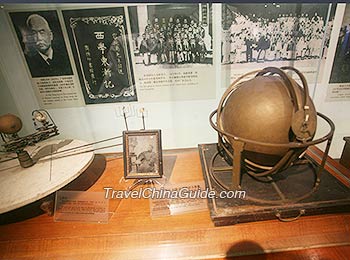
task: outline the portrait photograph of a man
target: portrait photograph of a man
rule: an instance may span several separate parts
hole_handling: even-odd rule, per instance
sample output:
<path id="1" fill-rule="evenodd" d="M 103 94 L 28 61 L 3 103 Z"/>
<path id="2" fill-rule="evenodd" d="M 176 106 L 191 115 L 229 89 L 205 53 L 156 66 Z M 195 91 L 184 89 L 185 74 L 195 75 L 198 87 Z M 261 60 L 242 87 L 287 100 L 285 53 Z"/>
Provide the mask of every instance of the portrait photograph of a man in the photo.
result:
<path id="1" fill-rule="evenodd" d="M 162 167 L 161 133 L 160 130 L 152 130 L 146 131 L 123 131 L 123 137 L 125 169 L 125 178 L 148 178 L 161 177 L 163 172 Z"/>
<path id="2" fill-rule="evenodd" d="M 67 51 L 62 32 L 56 11 L 40 11 L 36 12 L 13 12 L 9 13 L 17 35 L 18 40 L 20 44 L 31 75 L 33 78 L 54 76 L 73 75 L 72 70 Z"/>

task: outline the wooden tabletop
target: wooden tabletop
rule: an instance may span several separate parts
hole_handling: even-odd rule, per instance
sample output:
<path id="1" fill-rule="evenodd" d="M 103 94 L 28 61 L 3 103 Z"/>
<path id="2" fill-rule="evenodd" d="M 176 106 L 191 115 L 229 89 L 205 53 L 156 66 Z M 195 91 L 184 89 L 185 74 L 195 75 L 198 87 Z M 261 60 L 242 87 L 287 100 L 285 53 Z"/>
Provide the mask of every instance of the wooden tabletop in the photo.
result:
<path id="1" fill-rule="evenodd" d="M 343 259 L 350 252 L 350 214 L 333 214 L 302 217 L 297 221 L 286 223 L 276 220 L 237 224 L 233 226 L 215 227 L 210 218 L 208 210 L 187 214 L 154 218 L 150 217 L 149 201 L 145 199 L 124 199 L 111 201 L 112 207 L 116 209 L 108 224 L 102 224 L 67 222 L 54 222 L 53 217 L 43 215 L 17 223 L 0 226 L 0 259 L 167 259 L 171 258 L 186 259 L 223 259 L 228 256 L 250 255 L 254 254 L 269 253 L 256 259 L 281 259 L 296 254 L 323 254 L 332 259 Z M 177 183 L 203 180 L 198 150 L 194 149 L 166 151 L 162 156 L 176 158 L 170 181 Z M 103 187 L 112 187 L 116 189 L 125 189 L 127 184 L 121 181 L 123 174 L 123 160 L 119 158 L 107 158 L 107 164 L 104 173 L 88 191 L 103 191 Z M 271 253 L 290 251 L 289 253 Z M 311 259 L 307 257 L 293 259 Z M 236 259 L 250 259 L 244 257 Z"/>

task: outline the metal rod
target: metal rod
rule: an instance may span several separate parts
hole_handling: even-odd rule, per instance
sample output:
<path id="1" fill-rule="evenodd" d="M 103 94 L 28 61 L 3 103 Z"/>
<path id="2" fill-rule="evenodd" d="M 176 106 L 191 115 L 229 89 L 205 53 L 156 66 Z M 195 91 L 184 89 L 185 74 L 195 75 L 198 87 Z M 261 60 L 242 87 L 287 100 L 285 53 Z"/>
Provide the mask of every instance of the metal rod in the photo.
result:
<path id="1" fill-rule="evenodd" d="M 126 129 L 128 132 L 128 127 L 126 114 L 125 111 L 125 107 L 123 107 L 123 115 Z"/>
<path id="2" fill-rule="evenodd" d="M 269 176 L 267 176 L 267 178 L 270 182 L 271 180 L 271 184 L 283 202 L 284 200 L 285 202 L 286 198 L 283 193 L 279 188 L 276 182 Z"/>
<path id="3" fill-rule="evenodd" d="M 305 194 L 299 197 L 291 199 L 272 200 L 268 200 L 252 197 L 247 195 L 245 198 L 246 200 L 264 204 L 279 205 L 287 203 L 294 203 L 302 200 L 308 197 L 316 191 L 319 184 L 319 182 L 317 182 L 318 177 L 317 177 L 311 190 Z M 215 160 L 216 158 L 219 154 L 219 152 L 216 152 L 211 158 L 209 161 L 209 165 L 205 169 L 208 179 L 209 186 L 211 186 L 210 183 L 210 179 L 212 179 L 221 189 L 226 190 L 231 190 L 231 187 L 229 187 L 220 180 L 218 179 L 216 175 L 213 171 L 213 165 L 215 164 Z M 319 168 L 317 174 L 312 166 L 315 175 L 320 177 L 320 171 L 323 170 Z M 206 167 L 206 161 L 203 149 L 202 149 L 204 164 Z M 214 189 L 214 187 L 210 187 L 210 189 Z M 213 202 L 215 202 L 215 199 L 213 199 Z"/>
<path id="4" fill-rule="evenodd" d="M 58 159 L 62 158 L 76 155 L 85 153 L 92 152 L 98 150 L 109 148 L 117 146 L 120 146 L 124 144 L 120 143 L 118 144 L 116 144 L 103 147 L 97 148 L 92 149 L 84 151 L 80 151 L 75 153 L 63 155 L 56 157 L 52 157 L 52 159 Z M 44 161 L 51 160 L 51 156 L 50 158 L 42 159 L 40 159 L 40 161 Z M 54 153 L 53 155 L 55 155 Z"/>
<path id="5" fill-rule="evenodd" d="M 57 154 L 62 153 L 68 151 L 74 150 L 85 147 L 93 145 L 104 142 L 120 138 L 122 138 L 122 136 L 118 136 L 110 138 L 109 138 L 102 140 L 87 144 L 75 147 L 73 147 L 68 149 L 62 150 L 54 153 L 52 154 Z"/>
<path id="6" fill-rule="evenodd" d="M 118 136 L 110 138 L 109 138 L 102 140 L 87 144 L 75 147 L 74 147 L 67 149 L 55 152 L 56 153 L 51 153 L 55 155 L 58 154 L 69 151 L 72 151 L 81 148 L 89 146 L 100 143 L 108 141 L 115 139 L 122 138 L 122 136 Z M 0 163 L 2 163 L 16 159 L 18 159 L 18 157 L 14 157 L 0 161 Z M 95 150 L 102 149 L 104 148 L 95 148 Z M 118 143 L 117 145 L 119 145 Z"/>
<path id="7" fill-rule="evenodd" d="M 143 130 L 145 130 L 145 125 L 144 112 L 144 108 L 141 108 L 141 112 L 143 125 Z"/>
<path id="8" fill-rule="evenodd" d="M 16 159 L 18 159 L 18 157 L 12 157 L 4 160 L 0 160 L 0 163 L 2 163 Z"/>
<path id="9" fill-rule="evenodd" d="M 50 163 L 50 173 L 49 180 L 51 183 L 52 175 L 52 160 L 53 150 L 53 146 L 51 143 L 51 148 Z"/>
<path id="10" fill-rule="evenodd" d="M 209 122 L 212 127 L 217 131 L 220 136 L 223 136 L 233 138 L 234 140 L 238 140 L 249 144 L 260 145 L 265 147 L 288 148 L 306 148 L 309 146 L 321 143 L 327 141 L 333 134 L 335 130 L 335 126 L 333 122 L 328 117 L 323 114 L 319 112 L 317 112 L 317 116 L 318 116 L 328 123 L 328 124 L 330 128 L 329 132 L 324 136 L 312 141 L 304 142 L 300 142 L 278 143 L 270 143 L 257 141 L 244 138 L 236 136 L 223 130 L 223 129 L 212 121 L 213 117 L 218 111 L 217 109 L 210 114 L 209 118 Z"/>

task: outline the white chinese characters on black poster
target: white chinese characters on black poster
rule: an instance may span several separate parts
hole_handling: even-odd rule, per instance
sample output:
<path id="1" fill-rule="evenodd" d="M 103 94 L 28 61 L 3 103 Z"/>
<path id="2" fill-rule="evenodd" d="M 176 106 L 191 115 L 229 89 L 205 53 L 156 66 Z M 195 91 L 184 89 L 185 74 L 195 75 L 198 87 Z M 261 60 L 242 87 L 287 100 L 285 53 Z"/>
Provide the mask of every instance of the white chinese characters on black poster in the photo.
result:
<path id="1" fill-rule="evenodd" d="M 63 11 L 66 26 L 81 84 L 86 104 L 91 104 L 120 102 L 137 101 L 137 97 L 133 71 L 131 63 L 130 49 L 127 38 L 128 32 L 125 18 L 124 7 L 118 7 L 116 8 L 84 9 Z"/>

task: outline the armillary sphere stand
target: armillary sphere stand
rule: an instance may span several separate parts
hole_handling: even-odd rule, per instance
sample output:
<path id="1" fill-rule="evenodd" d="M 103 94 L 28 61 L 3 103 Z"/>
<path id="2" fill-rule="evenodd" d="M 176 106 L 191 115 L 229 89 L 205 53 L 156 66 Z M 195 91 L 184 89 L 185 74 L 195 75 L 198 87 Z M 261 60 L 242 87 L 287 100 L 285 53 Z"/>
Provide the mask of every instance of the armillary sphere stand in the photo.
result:
<path id="1" fill-rule="evenodd" d="M 263 143 L 235 136 L 220 129 L 212 120 L 213 116 L 218 112 L 215 109 L 210 115 L 210 123 L 213 128 L 218 131 L 219 134 L 218 147 L 220 147 L 219 151 L 212 157 L 209 167 L 209 174 L 218 185 L 224 190 L 241 189 L 245 187 L 241 187 L 242 159 L 242 153 L 246 144 L 264 145 L 271 147 L 280 147 L 292 149 L 305 149 L 309 146 L 319 144 L 327 141 L 326 148 L 321 162 L 316 171 L 316 176 L 313 187 L 310 191 L 303 195 L 292 199 L 287 199 L 286 197 L 273 180 L 271 176 L 273 171 L 285 163 L 285 158 L 288 158 L 288 154 L 281 159 L 275 166 L 271 167 L 271 169 L 261 173 L 256 173 L 247 169 L 246 173 L 256 179 L 271 183 L 281 199 L 279 200 L 272 200 L 257 198 L 246 195 L 246 199 L 257 203 L 274 204 L 281 204 L 298 202 L 308 197 L 317 190 L 320 184 L 321 173 L 324 168 L 330 147 L 335 128 L 333 122 L 327 117 L 321 113 L 317 112 L 317 116 L 326 121 L 330 127 L 330 131 L 324 136 L 318 139 L 304 143 L 289 143 L 283 144 Z M 219 154 L 221 155 L 223 151 L 230 155 L 232 159 L 232 166 L 222 167 L 215 167 L 215 160 Z M 232 177 L 232 186 L 230 186 L 220 180 L 216 175 L 226 171 L 231 171 Z M 234 152 L 232 153 L 225 144 L 225 137 L 230 137 L 234 140 L 232 146 Z M 301 160 L 302 155 L 294 164 L 303 163 L 309 163 L 313 168 L 314 166 L 313 162 L 306 160 Z"/>
<path id="2" fill-rule="evenodd" d="M 211 113 L 209 117 L 210 124 L 218 133 L 218 152 L 214 154 L 209 167 L 210 174 L 214 181 L 224 190 L 237 189 L 241 189 L 242 171 L 242 166 L 244 166 L 247 174 L 261 182 L 271 183 L 278 194 L 280 199 L 276 200 L 270 200 L 259 198 L 247 197 L 248 200 L 260 203 L 281 204 L 297 202 L 308 197 L 318 189 L 320 182 L 320 176 L 326 162 L 335 127 L 332 121 L 324 115 L 315 111 L 315 119 L 310 121 L 310 114 L 306 111 L 309 111 L 310 107 L 307 102 L 308 94 L 308 89 L 305 77 L 298 71 L 291 67 L 283 67 L 279 69 L 269 67 L 261 71 L 252 71 L 236 79 L 225 92 L 220 101 L 218 108 Z M 296 136 L 297 142 L 290 141 L 287 143 L 272 143 L 253 140 L 237 136 L 224 130 L 222 126 L 222 111 L 226 101 L 238 88 L 243 87 L 238 84 L 242 79 L 258 72 L 259 76 L 267 74 L 273 75 L 278 74 L 285 82 L 296 109 L 298 109 L 293 115 L 294 118 L 291 127 L 292 131 Z M 310 146 L 322 143 L 327 141 L 326 148 L 321 163 L 316 171 L 313 187 L 303 195 L 295 195 L 294 198 L 287 198 L 277 185 L 272 176 L 294 166 L 305 162 L 313 165 L 311 161 L 306 160 L 302 160 L 305 151 Z M 255 146 L 274 149 L 284 149 L 287 151 L 274 166 L 270 166 L 260 165 L 245 158 L 243 154 L 245 146 Z M 302 101 L 297 98 L 295 87 L 283 71 L 284 69 L 296 72 L 303 84 L 304 93 Z M 316 131 L 316 117 L 323 119 L 330 126 L 330 131 L 324 136 L 318 139 L 312 141 L 313 135 L 309 132 Z M 227 185 L 228 181 L 223 182 L 216 175 L 227 171 L 231 172 L 231 187 Z M 229 167 L 216 167 L 214 161 L 219 154 L 224 158 Z M 213 115 L 216 115 L 216 123 L 213 122 Z M 309 124 L 314 127 L 308 128 Z"/>

